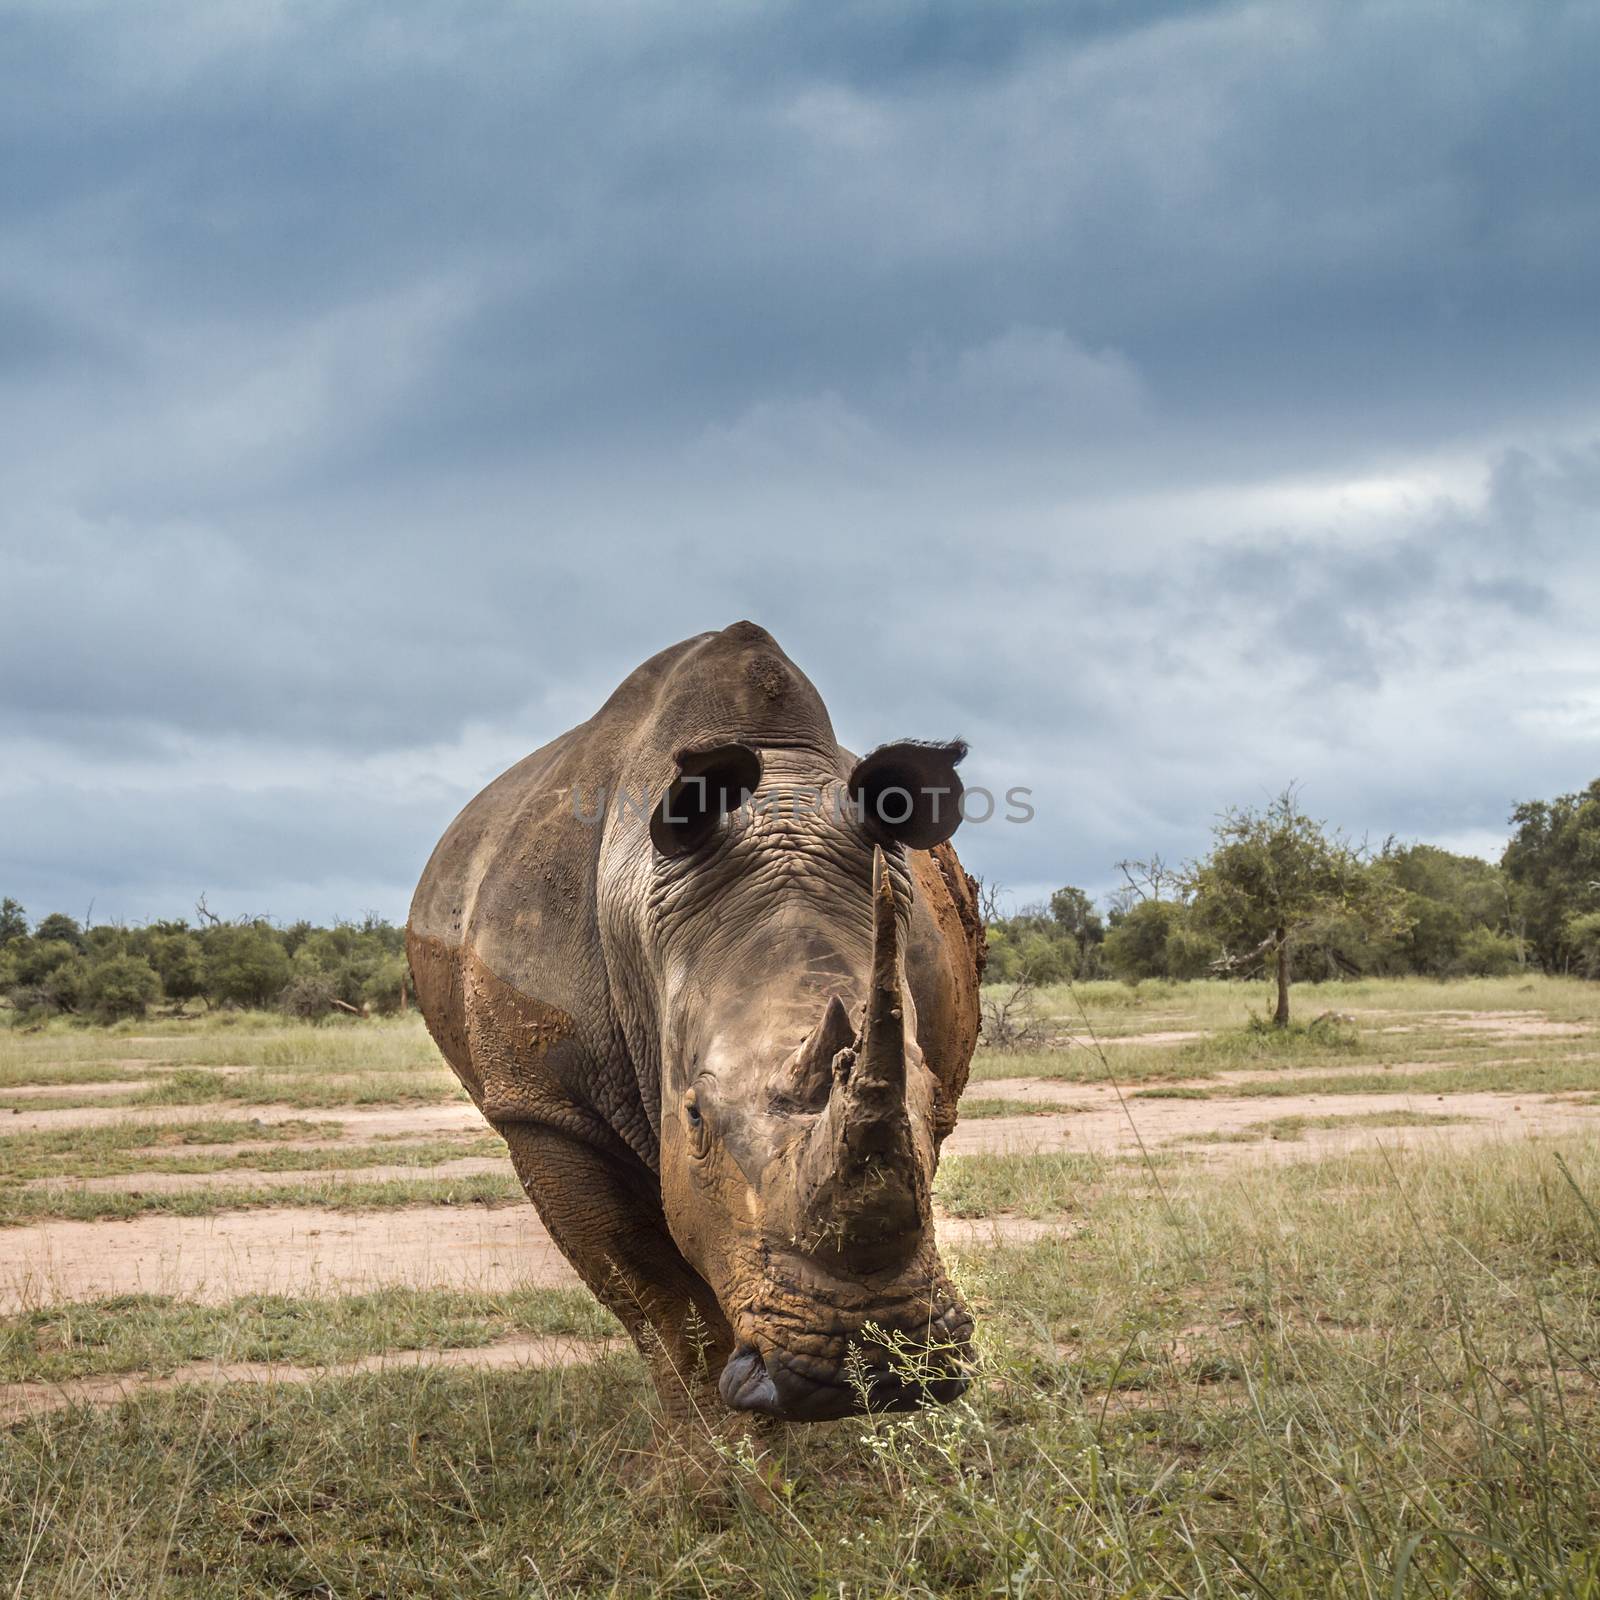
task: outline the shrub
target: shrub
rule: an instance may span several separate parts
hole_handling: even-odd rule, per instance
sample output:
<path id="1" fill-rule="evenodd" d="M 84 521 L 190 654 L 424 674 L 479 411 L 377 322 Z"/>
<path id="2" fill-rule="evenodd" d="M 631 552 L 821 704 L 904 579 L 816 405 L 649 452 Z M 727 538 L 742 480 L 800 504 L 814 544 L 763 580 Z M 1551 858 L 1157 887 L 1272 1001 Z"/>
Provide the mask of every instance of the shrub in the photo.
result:
<path id="1" fill-rule="evenodd" d="M 137 955 L 116 955 L 90 966 L 85 973 L 82 985 L 82 1001 L 102 1020 L 110 1021 L 128 1017 L 143 1016 L 149 1006 L 160 999 L 162 991 L 160 976 L 147 960 Z"/>
<path id="2" fill-rule="evenodd" d="M 325 1016 L 333 1010 L 338 996 L 335 983 L 328 975 L 314 970 L 302 969 L 294 976 L 283 990 L 279 1000 L 280 1007 L 290 1015 L 301 1019 L 314 1020 Z"/>
<path id="3" fill-rule="evenodd" d="M 15 983 L 25 986 L 42 985 L 52 973 L 75 958 L 75 948 L 65 941 L 44 939 L 35 936 L 17 941 L 8 948 Z"/>
<path id="4" fill-rule="evenodd" d="M 68 958 L 54 965 L 46 972 L 30 976 L 11 989 L 10 998 L 17 1011 L 35 1020 L 60 1012 L 74 1012 L 78 1009 L 82 995 L 86 972 L 85 965 L 80 957 L 69 953 Z"/>
<path id="5" fill-rule="evenodd" d="M 264 1007 L 274 1001 L 287 984 L 291 974 L 288 954 L 269 928 L 259 924 L 219 925 L 207 934 L 203 967 L 206 993 L 217 1002 Z"/>
<path id="6" fill-rule="evenodd" d="M 389 955 L 379 961 L 363 983 L 360 998 L 373 1012 L 386 1015 L 395 1013 L 403 1009 L 409 977 L 408 965 L 403 956 Z"/>
<path id="7" fill-rule="evenodd" d="M 201 947 L 194 935 L 185 931 L 153 933 L 147 937 L 145 955 L 160 977 L 162 988 L 168 999 L 178 1003 L 204 993 L 204 975 Z"/>
<path id="8" fill-rule="evenodd" d="M 1475 927 L 1462 935 L 1456 956 L 1449 969 L 1451 976 L 1501 977 L 1517 971 L 1522 964 L 1522 951 L 1518 939 L 1487 927 Z"/>
<path id="9" fill-rule="evenodd" d="M 1192 916 L 1182 915 L 1169 925 L 1165 947 L 1165 976 L 1170 979 L 1181 980 L 1200 978 L 1210 975 L 1213 964 L 1222 954 L 1219 942 L 1203 929 L 1197 926 Z"/>
<path id="10" fill-rule="evenodd" d="M 62 913 L 52 913 L 41 920 L 34 931 L 34 938 L 41 941 L 59 941 L 67 943 L 76 951 L 81 950 L 84 944 L 83 932 L 76 920 Z"/>
<path id="11" fill-rule="evenodd" d="M 1600 978 L 1600 911 L 1570 916 L 1564 926 L 1565 941 L 1570 952 L 1571 970 L 1586 978 Z"/>
<path id="12" fill-rule="evenodd" d="M 1132 906 L 1107 933 L 1103 948 L 1106 961 L 1111 971 L 1127 980 L 1169 977 L 1168 940 L 1185 919 L 1185 909 L 1175 901 L 1149 899 Z"/>

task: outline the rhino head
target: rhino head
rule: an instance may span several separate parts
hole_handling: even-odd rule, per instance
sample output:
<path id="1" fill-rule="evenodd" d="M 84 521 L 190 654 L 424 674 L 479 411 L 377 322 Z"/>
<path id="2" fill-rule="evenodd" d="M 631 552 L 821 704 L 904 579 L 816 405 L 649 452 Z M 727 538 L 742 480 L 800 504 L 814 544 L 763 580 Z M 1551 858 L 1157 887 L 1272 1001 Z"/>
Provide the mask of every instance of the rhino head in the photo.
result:
<path id="1" fill-rule="evenodd" d="M 715 1294 L 732 1336 L 718 1388 L 728 1406 L 794 1420 L 820 1420 L 871 1409 L 902 1409 L 959 1395 L 972 1322 L 939 1261 L 930 1194 L 937 1155 L 937 1083 L 918 1041 L 917 1014 L 906 970 L 914 891 L 907 851 L 943 843 L 959 819 L 956 767 L 964 746 L 890 745 L 851 767 L 822 764 L 804 750 L 735 745 L 679 754 L 675 779 L 651 819 L 648 869 L 634 852 L 623 857 L 630 905 L 648 908 L 628 957 L 653 976 L 658 1051 L 661 1200 L 672 1239 Z"/>

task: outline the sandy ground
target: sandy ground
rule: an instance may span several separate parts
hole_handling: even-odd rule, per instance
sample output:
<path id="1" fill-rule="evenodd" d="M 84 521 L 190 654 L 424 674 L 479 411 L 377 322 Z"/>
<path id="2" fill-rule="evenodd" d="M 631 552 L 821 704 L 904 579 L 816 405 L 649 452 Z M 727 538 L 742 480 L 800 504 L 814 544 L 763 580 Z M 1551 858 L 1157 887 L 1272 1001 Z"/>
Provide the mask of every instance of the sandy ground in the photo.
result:
<path id="1" fill-rule="evenodd" d="M 1294 1160 L 1384 1144 L 1391 1148 L 1431 1143 L 1463 1144 L 1589 1129 L 1600 1133 L 1600 1108 L 1553 1095 L 1472 1093 L 1443 1096 L 1390 1093 L 1185 1099 L 1118 1099 L 1114 1090 L 1090 1086 L 1048 1085 L 1071 1091 L 1072 1112 L 1062 1115 L 1028 1115 L 974 1120 L 959 1124 L 944 1148 L 949 1153 L 1018 1153 L 1066 1149 L 1113 1156 L 1178 1147 L 1203 1151 L 1212 1161 Z M 1197 1136 L 1237 1134 L 1284 1117 L 1333 1115 L 1343 1118 L 1394 1112 L 1442 1114 L 1467 1120 L 1411 1127 L 1359 1125 L 1305 1130 L 1295 1139 L 1200 1144 Z M 1021 1080 L 1006 1081 L 1006 1098 L 1026 1098 L 1016 1090 Z"/>
<path id="2" fill-rule="evenodd" d="M 1426 1026 L 1439 1025 L 1506 1038 L 1531 1037 L 1571 1037 L 1584 1035 L 1590 1031 L 1584 1024 L 1550 1019 L 1536 1011 L 1505 1011 L 1501 1012 L 1434 1012 L 1426 1014 Z M 1408 1023 L 1385 1027 L 1379 1031 L 1386 1033 L 1406 1033 L 1419 1031 L 1419 1023 Z"/>
<path id="3" fill-rule="evenodd" d="M 0 1230 L 0 1312 L 133 1293 L 165 1294 L 215 1304 L 248 1294 L 320 1295 L 359 1292 L 391 1285 L 493 1291 L 524 1287 L 571 1287 L 581 1281 L 547 1234 L 532 1206 L 519 1201 L 505 1206 L 421 1206 L 359 1212 L 305 1207 L 264 1209 L 195 1218 L 156 1214 L 125 1221 L 53 1221 Z M 939 1240 L 954 1247 L 1037 1238 L 1061 1231 L 1059 1224 L 1014 1218 L 940 1220 Z"/>
<path id="4" fill-rule="evenodd" d="M 1094 1049 L 1098 1046 L 1162 1046 L 1182 1043 L 1203 1037 L 1203 1032 L 1192 1030 L 1169 1030 L 1129 1034 L 1106 1034 L 1091 1036 L 1087 1032 L 1073 1031 L 1050 1037 L 1051 1047 L 1063 1049 Z"/>
<path id="5" fill-rule="evenodd" d="M 142 1291 L 218 1303 L 245 1294 L 335 1295 L 390 1285 L 456 1289 L 569 1286 L 579 1282 L 527 1203 L 438 1205 L 351 1211 L 311 1206 L 260 1208 L 192 1218 L 153 1213 L 127 1221 L 48 1221 L 0 1230 L 0 1312 Z M 1180 1151 L 1208 1165 L 1309 1159 L 1363 1148 L 1475 1143 L 1586 1130 L 1600 1133 L 1600 1106 L 1551 1095 L 1296 1094 L 1265 1097 L 1228 1095 L 1228 1086 L 1262 1078 L 1282 1082 L 1329 1071 L 1313 1068 L 1230 1072 L 1200 1082 L 1216 1099 L 1141 1099 L 1133 1089 L 1013 1077 L 973 1084 L 970 1097 L 1037 1102 L 1042 1114 L 963 1121 L 946 1146 L 947 1153 L 1078 1151 L 1120 1156 Z M 105 1086 L 107 1105 L 50 1109 L 48 1093 L 80 1093 L 85 1086 L 66 1086 L 26 1098 L 41 1102 L 0 1117 L 0 1132 L 216 1120 L 311 1123 L 320 1130 L 305 1149 L 483 1132 L 486 1124 L 468 1101 L 309 1111 L 283 1106 L 128 1107 L 114 1103 L 122 1084 Z M 152 1174 L 72 1180 L 77 1188 L 152 1193 L 389 1179 L 452 1178 L 509 1170 L 504 1157 L 479 1155 L 424 1168 L 399 1165 L 274 1173 Z M 1419 1127 L 1338 1126 L 1306 1130 L 1298 1139 L 1228 1138 L 1282 1117 L 1395 1113 L 1441 1113 L 1462 1121 Z M 940 1221 L 940 1241 L 957 1249 L 1059 1234 L 1071 1224 L 998 1218 Z M 1504 1012 L 1439 1018 L 1509 1038 L 1587 1031 L 1534 1013 Z M 391 1356 L 388 1361 L 533 1364 L 560 1358 L 536 1341 L 475 1351 Z M 294 1369 L 200 1366 L 162 1381 L 298 1381 Z M 0 1418 L 60 1393 L 56 1386 L 23 1386 L 28 1394 L 0 1392 Z M 80 1389 L 85 1398 L 114 1398 L 136 1379 L 105 1379 Z M 1197 1035 L 1173 1032 L 1124 1036 L 1107 1044 L 1169 1044 Z M 241 1144 L 200 1149 L 245 1153 L 254 1147 Z"/>
<path id="6" fill-rule="evenodd" d="M 188 1106 L 123 1108 L 114 1106 L 34 1109 L 0 1114 L 0 1134 L 134 1122 L 152 1124 L 223 1120 L 274 1123 L 298 1121 L 344 1126 L 348 1138 L 374 1138 L 393 1134 L 414 1137 L 457 1131 L 482 1132 L 486 1126 L 475 1106 L 467 1100 L 419 1105 L 305 1110 L 281 1105 L 254 1106 L 223 1103 Z"/>
<path id="7" fill-rule="evenodd" d="M 156 1080 L 142 1078 L 101 1081 L 14 1086 L 3 1091 L 7 1098 L 40 1103 L 48 1110 L 51 1099 L 58 1098 L 91 1096 L 114 1101 L 151 1088 Z M 9 1126 L 8 1120 L 0 1113 L 0 1129 Z"/>
<path id="8" fill-rule="evenodd" d="M 362 1182 L 442 1180 L 511 1172 L 509 1158 L 503 1156 L 467 1157 L 430 1165 L 387 1164 L 343 1169 L 315 1169 L 272 1171 L 236 1170 L 203 1174 L 147 1173 L 78 1179 L 36 1179 L 24 1184 L 24 1189 L 159 1194 L 234 1188 L 276 1188 L 350 1181 Z"/>
<path id="9" fill-rule="evenodd" d="M 591 1361 L 613 1351 L 629 1348 L 624 1341 L 542 1337 L 523 1337 L 474 1348 L 393 1351 L 320 1368 L 268 1362 L 190 1362 L 167 1375 L 116 1374 L 58 1383 L 30 1382 L 0 1384 L 0 1425 L 76 1404 L 109 1405 L 135 1394 L 201 1383 L 213 1385 L 243 1383 L 267 1385 L 310 1382 L 314 1379 L 421 1366 L 497 1370 L 524 1370 Z"/>
<path id="10" fill-rule="evenodd" d="M 50 1221 L 0 1231 L 0 1311 L 128 1293 L 168 1294 L 213 1303 L 256 1292 L 302 1295 L 349 1293 L 402 1283 L 421 1288 L 500 1289 L 519 1285 L 570 1286 L 578 1280 L 541 1225 L 531 1205 L 419 1206 L 360 1212 L 313 1208 L 262 1209 L 191 1218 L 157 1214 L 126 1221 Z"/>

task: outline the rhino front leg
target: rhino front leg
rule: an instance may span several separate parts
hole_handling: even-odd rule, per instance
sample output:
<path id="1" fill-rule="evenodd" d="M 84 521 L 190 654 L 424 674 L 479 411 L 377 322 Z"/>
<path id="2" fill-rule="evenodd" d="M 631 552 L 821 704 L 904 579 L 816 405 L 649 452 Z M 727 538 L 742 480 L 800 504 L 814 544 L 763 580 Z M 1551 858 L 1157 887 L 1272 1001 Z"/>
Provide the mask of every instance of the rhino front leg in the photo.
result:
<path id="1" fill-rule="evenodd" d="M 731 1329 L 709 1287 L 682 1257 L 667 1229 L 653 1175 L 641 1166 L 635 1170 L 573 1137 L 540 1124 L 500 1124 L 521 1182 L 555 1242 L 599 1300 L 619 1318 L 648 1363 L 669 1427 L 703 1433 L 720 1432 L 729 1415 L 717 1392 L 717 1378 L 734 1345 Z"/>

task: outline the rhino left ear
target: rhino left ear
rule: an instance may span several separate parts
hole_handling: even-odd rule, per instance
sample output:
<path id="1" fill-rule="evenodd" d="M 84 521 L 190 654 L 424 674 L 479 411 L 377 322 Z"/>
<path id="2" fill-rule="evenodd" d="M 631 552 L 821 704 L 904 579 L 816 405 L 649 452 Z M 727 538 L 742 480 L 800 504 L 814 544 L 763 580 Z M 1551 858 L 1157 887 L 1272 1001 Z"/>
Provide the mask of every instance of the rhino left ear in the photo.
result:
<path id="1" fill-rule="evenodd" d="M 759 755 L 751 747 L 737 743 L 706 749 L 680 751 L 677 757 L 677 774 L 650 821 L 650 834 L 657 851 L 669 857 L 687 854 L 706 842 L 724 817 L 743 803 L 759 784 L 762 770 Z"/>
<path id="2" fill-rule="evenodd" d="M 963 786 L 955 768 L 967 753 L 967 745 L 960 740 L 947 743 L 901 742 L 880 747 L 859 762 L 848 780 L 848 792 L 867 830 L 878 839 L 916 849 L 929 849 L 949 839 L 960 824 Z"/>

